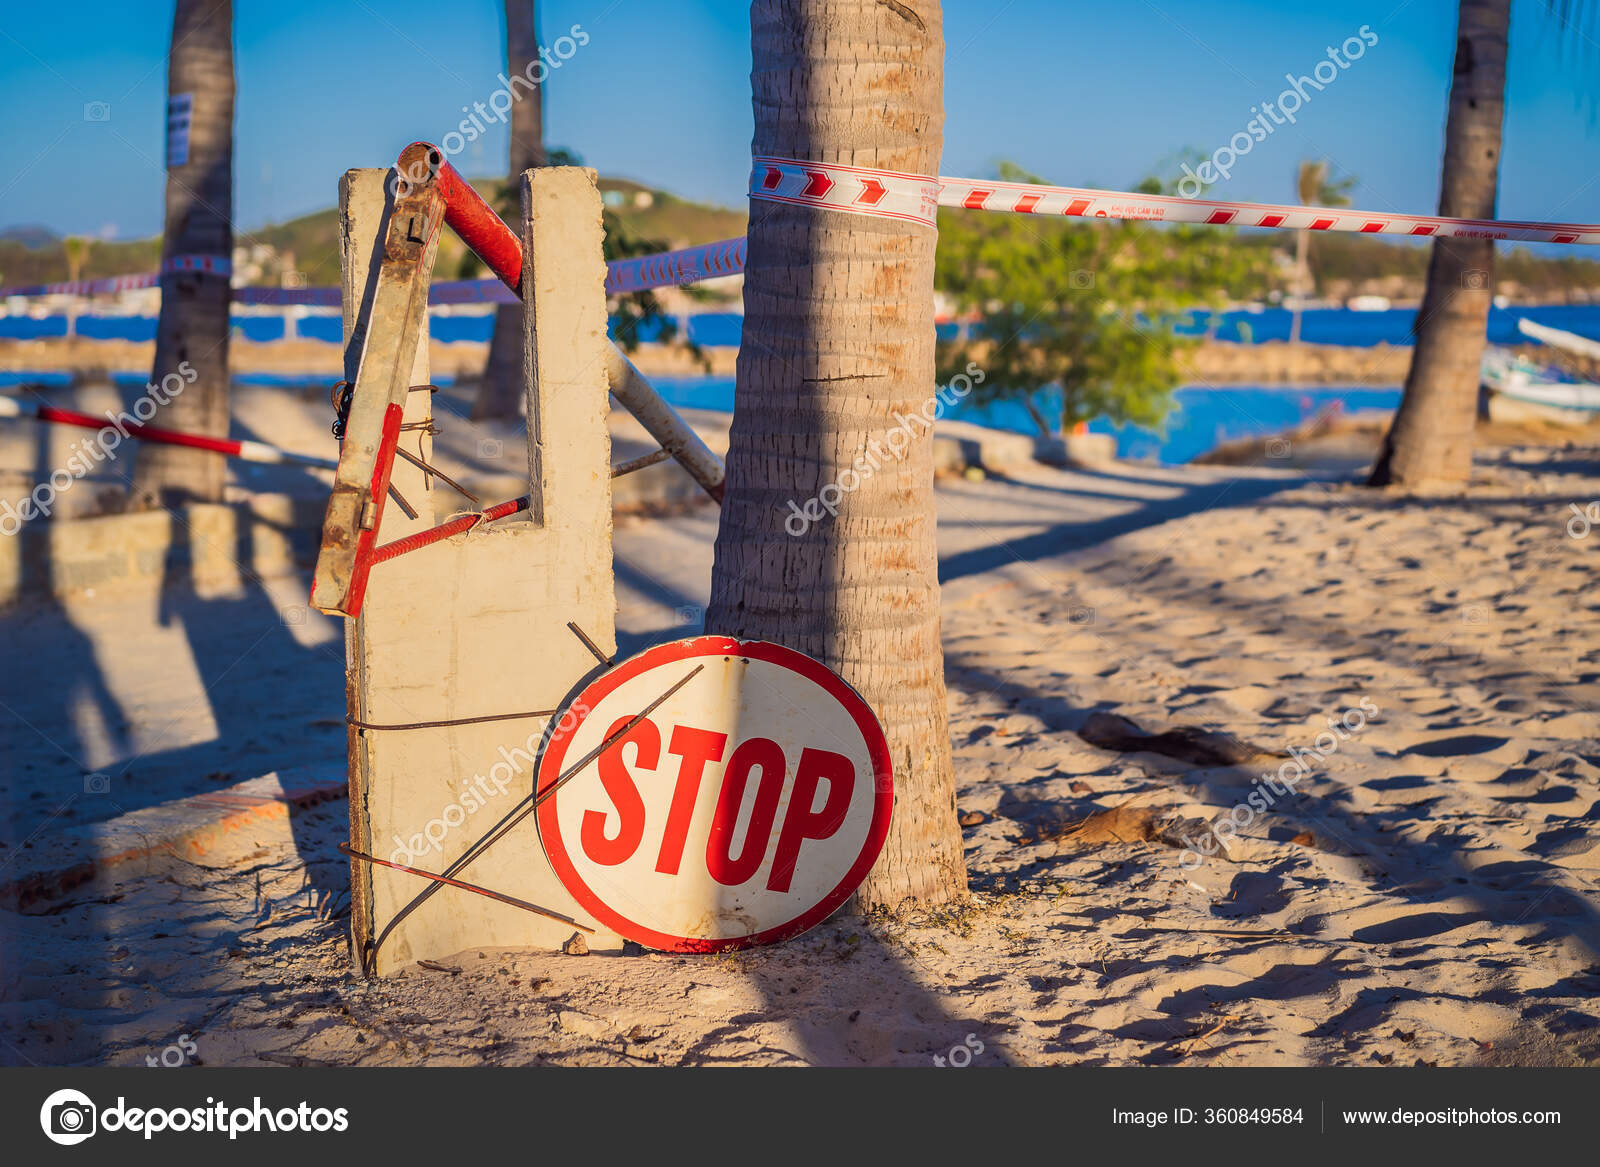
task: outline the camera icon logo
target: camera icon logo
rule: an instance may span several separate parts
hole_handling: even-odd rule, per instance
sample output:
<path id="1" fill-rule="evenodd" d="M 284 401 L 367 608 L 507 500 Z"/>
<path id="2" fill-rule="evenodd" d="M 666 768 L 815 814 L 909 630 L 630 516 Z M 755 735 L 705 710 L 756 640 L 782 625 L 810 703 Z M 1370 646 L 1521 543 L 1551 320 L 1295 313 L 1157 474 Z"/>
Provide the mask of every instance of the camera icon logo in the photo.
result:
<path id="1" fill-rule="evenodd" d="M 500 439 L 484 438 L 478 441 L 478 457 L 488 459 L 498 459 L 504 456 L 504 444 Z"/>
<path id="2" fill-rule="evenodd" d="M 62 1089 L 50 1094 L 41 1106 L 40 1117 L 41 1127 L 48 1138 L 59 1145 L 75 1145 L 95 1135 L 97 1127 L 97 1107 L 83 1092 L 71 1089 Z"/>
<path id="3" fill-rule="evenodd" d="M 1462 286 L 1467 289 L 1484 289 L 1490 287 L 1490 272 L 1480 269 L 1472 269 L 1464 272 L 1461 278 Z"/>
<path id="4" fill-rule="evenodd" d="M 1092 289 L 1096 282 L 1096 273 L 1092 270 L 1080 270 L 1072 271 L 1069 278 L 1070 286 L 1075 290 L 1085 290 Z"/>
<path id="5" fill-rule="evenodd" d="M 1283 438 L 1272 438 L 1265 443 L 1265 453 L 1267 458 L 1278 460 L 1286 459 L 1291 456 L 1292 450 L 1290 441 Z"/>
<path id="6" fill-rule="evenodd" d="M 91 773 L 84 776 L 84 793 L 92 795 L 103 795 L 109 793 L 110 785 L 110 777 L 103 773 Z"/>
<path id="7" fill-rule="evenodd" d="M 1076 606 L 1069 611 L 1068 621 L 1070 625 L 1082 627 L 1096 624 L 1096 611 L 1094 607 Z"/>
<path id="8" fill-rule="evenodd" d="M 1578 540 L 1586 538 L 1594 527 L 1600 524 L 1600 502 L 1590 502 L 1587 507 L 1581 509 L 1576 502 L 1568 505 L 1573 517 L 1568 519 L 1566 529 L 1570 538 Z"/>
<path id="9" fill-rule="evenodd" d="M 111 107 L 109 103 L 101 101 L 92 101 L 84 104 L 83 109 L 83 120 L 87 122 L 108 122 L 111 118 Z"/>

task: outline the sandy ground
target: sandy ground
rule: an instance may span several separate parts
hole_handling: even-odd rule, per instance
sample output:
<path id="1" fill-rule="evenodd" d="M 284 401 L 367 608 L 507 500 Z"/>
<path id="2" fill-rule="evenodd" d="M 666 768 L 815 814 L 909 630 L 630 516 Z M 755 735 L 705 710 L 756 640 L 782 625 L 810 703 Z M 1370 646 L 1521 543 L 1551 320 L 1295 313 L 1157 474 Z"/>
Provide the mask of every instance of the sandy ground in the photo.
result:
<path id="1" fill-rule="evenodd" d="M 434 395 L 433 463 L 490 504 L 527 492 L 526 426 L 522 420 L 470 422 L 471 389 L 448 387 Z M 334 414 L 325 387 L 302 391 L 246 384 L 232 389 L 230 437 L 264 442 L 295 453 L 330 459 L 338 457 L 338 444 L 330 431 Z M 0 499 L 16 503 L 42 481 L 50 468 L 65 466 L 86 440 L 93 444 L 94 432 L 82 427 L 25 422 L 0 424 Z M 134 464 L 123 449 L 114 447 L 112 459 L 94 458 L 90 473 L 58 495 L 53 514 L 64 519 L 120 510 Z M 326 499 L 333 472 L 296 465 L 272 465 L 229 460 L 230 499 L 243 500 L 252 492 L 282 493 L 299 497 Z M 140 394 L 137 386 L 118 388 L 96 376 L 69 387 L 22 386 L 15 395 L 25 401 L 75 410 L 97 417 L 127 409 Z M 616 408 L 611 417 L 614 460 L 619 462 L 655 450 L 656 444 L 632 417 Z M 728 414 L 690 409 L 679 411 L 724 449 Z M 468 506 L 468 501 L 448 490 L 439 490 L 437 501 L 449 514 Z"/>
<path id="2" fill-rule="evenodd" d="M 312 809 L 195 864 L 166 858 L 77 888 L 70 899 L 0 916 L 0 1062 L 144 1064 L 147 1057 L 221 1064 L 966 1064 L 1409 1064 L 1600 1063 L 1600 643 L 1590 582 L 1599 532 L 1574 538 L 1569 507 L 1600 499 L 1600 449 L 1488 449 L 1467 496 L 1404 499 L 1263 468 L 1033 470 L 1008 480 L 946 482 L 939 492 L 951 714 L 972 901 L 949 911 L 839 919 L 783 946 L 721 957 L 591 956 L 475 951 L 375 984 L 349 974 L 341 803 Z M 64 800 L 83 822 L 340 751 L 341 657 L 336 626 L 298 608 L 305 583 L 289 578 L 239 596 L 93 596 L 12 611 L 3 630 L 15 666 L 0 679 L 0 730 L 14 830 L 35 830 Z M 708 587 L 713 511 L 618 525 L 619 621 L 628 648 L 693 631 Z M 1120 714 L 1155 732 L 1185 725 L 1235 735 L 1266 753 L 1236 766 L 1103 748 L 1099 714 Z M 81 793 L 88 771 L 107 774 L 107 794 Z"/>
<path id="3" fill-rule="evenodd" d="M 1252 466 L 1294 470 L 1354 479 L 1373 463 L 1393 417 L 1392 410 L 1366 410 L 1349 413 L 1325 411 L 1282 433 L 1244 438 L 1223 443 L 1193 460 L 1196 465 Z M 1600 417 L 1582 421 L 1563 416 L 1559 421 L 1537 416 L 1524 416 L 1513 419 L 1479 419 L 1473 437 L 1477 447 L 1544 446 L 1568 449 L 1588 448 L 1600 441 Z"/>

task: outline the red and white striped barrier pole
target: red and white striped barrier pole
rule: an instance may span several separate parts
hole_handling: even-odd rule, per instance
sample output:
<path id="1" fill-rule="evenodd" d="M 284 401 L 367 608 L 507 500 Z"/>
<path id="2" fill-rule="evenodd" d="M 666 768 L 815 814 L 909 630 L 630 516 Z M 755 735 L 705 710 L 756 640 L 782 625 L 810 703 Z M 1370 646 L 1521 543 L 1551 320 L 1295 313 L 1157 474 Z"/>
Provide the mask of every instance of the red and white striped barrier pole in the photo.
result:
<path id="1" fill-rule="evenodd" d="M 245 461 L 266 464 L 296 464 L 331 470 L 338 464 L 334 460 L 290 451 L 255 441 L 218 438 L 151 426 L 135 421 L 121 421 L 108 416 L 98 416 L 0 396 L 0 418 L 33 418 L 45 423 L 69 425 L 94 430 L 113 429 L 128 437 L 163 444 L 207 450 Z"/>

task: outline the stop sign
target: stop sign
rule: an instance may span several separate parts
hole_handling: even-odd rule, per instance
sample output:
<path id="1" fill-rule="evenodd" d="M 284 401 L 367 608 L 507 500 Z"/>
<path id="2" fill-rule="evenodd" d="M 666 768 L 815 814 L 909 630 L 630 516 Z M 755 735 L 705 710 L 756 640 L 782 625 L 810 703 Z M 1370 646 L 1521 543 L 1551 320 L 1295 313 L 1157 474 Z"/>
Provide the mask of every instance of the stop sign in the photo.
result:
<path id="1" fill-rule="evenodd" d="M 542 845 L 564 886 L 596 921 L 643 945 L 671 951 L 708 952 L 782 940 L 823 921 L 849 897 L 874 864 L 887 833 L 893 802 L 890 756 L 881 728 L 864 699 L 825 665 L 779 644 L 702 636 L 658 645 L 607 672 L 576 696 L 560 718 L 540 760 L 537 789 L 547 796 L 536 814 Z M 641 713 L 688 676 L 670 697 L 639 719 Z M 615 741 L 579 768 L 608 738 Z"/>

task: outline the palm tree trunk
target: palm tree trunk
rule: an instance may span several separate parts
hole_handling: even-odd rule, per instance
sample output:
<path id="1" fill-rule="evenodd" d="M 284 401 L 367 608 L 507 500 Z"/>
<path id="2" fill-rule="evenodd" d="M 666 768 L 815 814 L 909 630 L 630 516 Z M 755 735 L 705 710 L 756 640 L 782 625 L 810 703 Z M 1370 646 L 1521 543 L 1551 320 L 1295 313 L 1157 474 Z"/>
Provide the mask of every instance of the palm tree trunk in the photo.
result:
<path id="1" fill-rule="evenodd" d="M 1369 484 L 1419 487 L 1465 483 L 1470 474 L 1481 360 L 1493 290 L 1493 241 L 1453 238 L 1434 241 L 1426 289 L 1416 328 L 1416 343 L 1403 398 L 1372 473 Z M 1440 200 L 1440 215 L 1479 218 L 1495 218 L 1511 0 L 1461 0 L 1454 74 L 1450 94 Z"/>
<path id="2" fill-rule="evenodd" d="M 965 895 L 966 878 L 956 814 L 940 633 L 931 439 L 921 427 L 902 460 L 884 457 L 877 468 L 862 474 L 857 460 L 934 393 L 933 273 L 936 232 L 927 227 L 786 204 L 755 202 L 752 208 L 727 486 L 716 547 L 707 631 L 782 643 L 826 662 L 862 693 L 883 724 L 893 759 L 896 800 L 890 835 L 878 862 L 857 896 L 858 908 L 941 902 Z M 755 0 L 752 7 L 754 153 L 936 175 L 942 143 L 943 36 L 939 0 Z M 785 529 L 791 501 L 802 507 L 827 485 L 841 491 L 837 512 L 796 536 Z"/>
<path id="3" fill-rule="evenodd" d="M 1305 230 L 1297 231 L 1295 275 L 1296 284 L 1294 305 L 1292 311 L 1289 343 L 1293 345 L 1300 343 L 1301 325 L 1302 304 L 1309 282 L 1307 278 L 1308 264 L 1309 232 Z"/>
<path id="4" fill-rule="evenodd" d="M 523 372 L 523 314 L 521 304 L 503 304 L 498 307 L 488 357 L 471 416 L 476 420 L 517 417 L 524 399 Z M 520 96 L 511 110 L 510 181 L 515 189 L 520 189 L 520 177 L 525 170 L 545 165 L 542 113 L 542 85 L 529 89 L 517 84 L 512 91 Z M 507 77 L 523 74 L 539 57 L 535 0 L 505 0 Z"/>
<path id="5" fill-rule="evenodd" d="M 234 72 L 231 0 L 177 0 L 169 61 L 168 98 L 190 94 L 192 107 L 187 156 L 167 171 L 163 260 L 183 254 L 232 258 Z M 151 384 L 185 385 L 181 392 L 152 416 L 151 425 L 226 437 L 229 423 L 229 318 L 232 291 L 227 273 L 164 272 L 160 279 L 161 303 Z M 136 508 L 151 508 L 191 501 L 221 501 L 227 468 L 222 454 L 182 447 L 148 444 L 138 449 L 130 502 Z M 178 369 L 185 363 L 197 374 L 190 385 Z"/>

